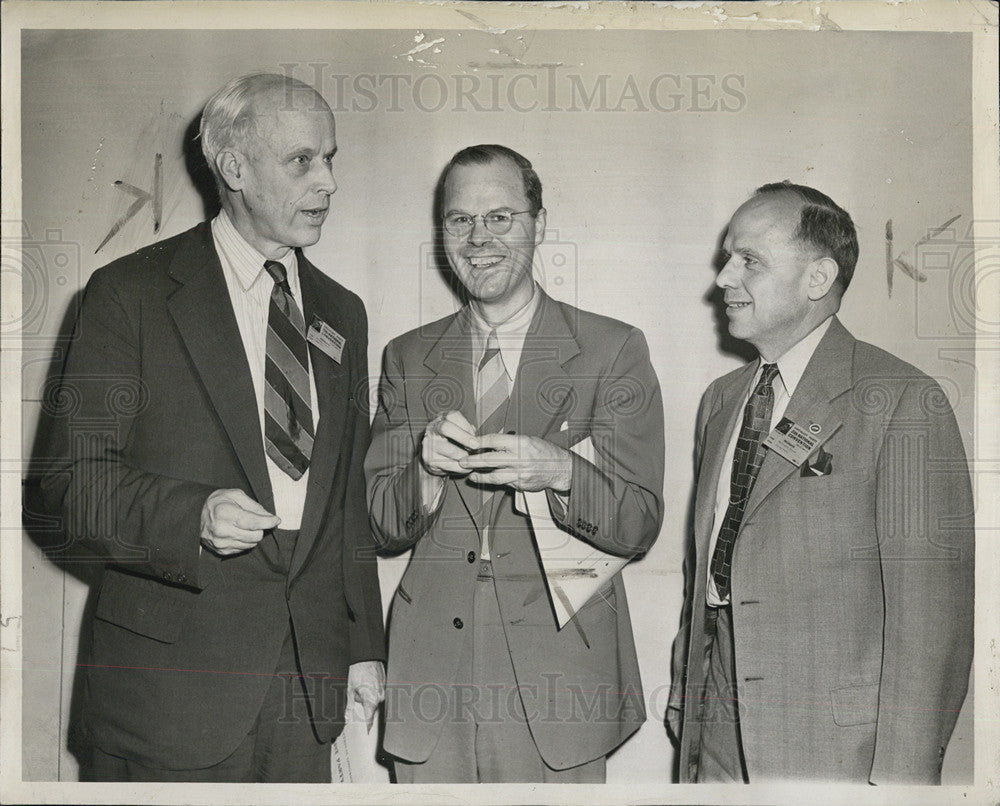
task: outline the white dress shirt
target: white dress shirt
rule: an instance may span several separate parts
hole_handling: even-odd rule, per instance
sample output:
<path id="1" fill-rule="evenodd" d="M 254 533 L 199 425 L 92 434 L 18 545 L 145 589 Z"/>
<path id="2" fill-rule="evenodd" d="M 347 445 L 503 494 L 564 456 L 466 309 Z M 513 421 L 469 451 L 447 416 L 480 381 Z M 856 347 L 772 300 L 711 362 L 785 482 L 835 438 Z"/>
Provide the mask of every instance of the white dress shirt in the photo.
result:
<path id="1" fill-rule="evenodd" d="M 827 331 L 832 319 L 832 315 L 777 359 L 778 373 L 772 383 L 774 401 L 770 424 L 771 431 L 782 417 L 807 365 L 820 341 Z M 717 541 L 729 504 L 732 466 L 745 407 L 750 395 L 760 378 L 764 362 L 758 359 L 758 367 L 747 390 L 720 469 L 714 515 L 714 521 L 708 549 L 708 566 L 707 603 L 711 606 L 720 606 L 729 603 L 729 597 L 722 599 L 719 595 L 712 574 L 712 559 Z"/>
<path id="2" fill-rule="evenodd" d="M 266 259 L 239 234 L 224 209 L 212 222 L 212 231 L 252 377 L 255 392 L 263 447 L 266 344 L 270 296 L 275 283 L 264 267 Z M 275 514 L 281 518 L 279 528 L 293 530 L 300 528 L 309 475 L 308 468 L 299 480 L 294 480 L 267 456 L 265 446 L 265 458 L 275 504 Z M 291 250 L 279 261 L 285 266 L 292 295 L 300 310 L 304 311 L 295 251 Z M 319 413 L 314 375 L 310 367 L 310 403 L 314 425 L 318 429 Z"/>

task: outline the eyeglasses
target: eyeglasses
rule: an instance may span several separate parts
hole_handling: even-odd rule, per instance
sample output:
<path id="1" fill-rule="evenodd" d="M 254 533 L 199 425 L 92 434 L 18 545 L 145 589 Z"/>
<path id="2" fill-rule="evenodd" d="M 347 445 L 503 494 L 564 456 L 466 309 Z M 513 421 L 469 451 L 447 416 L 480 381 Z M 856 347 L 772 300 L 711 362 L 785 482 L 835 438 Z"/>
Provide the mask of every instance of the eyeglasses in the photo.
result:
<path id="1" fill-rule="evenodd" d="M 468 235 L 474 228 L 476 220 L 481 218 L 486 229 L 491 233 L 498 236 L 506 234 L 511 230 L 514 216 L 533 212 L 529 210 L 514 212 L 503 209 L 496 209 L 480 215 L 475 215 L 459 212 L 450 213 L 444 217 L 444 226 L 448 233 L 456 237 L 463 237 Z"/>

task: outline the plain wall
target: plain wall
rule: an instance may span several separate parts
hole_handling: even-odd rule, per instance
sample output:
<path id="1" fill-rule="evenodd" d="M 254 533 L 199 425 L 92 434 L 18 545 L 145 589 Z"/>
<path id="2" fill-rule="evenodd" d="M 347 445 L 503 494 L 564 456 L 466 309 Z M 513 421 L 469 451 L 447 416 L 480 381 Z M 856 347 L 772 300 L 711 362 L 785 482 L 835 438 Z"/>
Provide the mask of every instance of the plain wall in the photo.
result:
<path id="1" fill-rule="evenodd" d="M 227 79 L 252 71 L 288 71 L 319 87 L 334 108 L 338 125 L 337 190 L 321 241 L 307 251 L 311 261 L 365 299 L 370 320 L 370 368 L 376 377 L 383 347 L 391 337 L 455 310 L 457 303 L 432 261 L 432 192 L 440 170 L 456 150 L 477 142 L 501 142 L 530 157 L 542 179 L 549 229 L 535 268 L 547 291 L 559 299 L 630 322 L 644 330 L 663 390 L 666 415 L 666 516 L 658 542 L 645 558 L 624 571 L 650 720 L 608 763 L 608 781 L 669 781 L 673 753 L 662 724 L 670 679 L 669 658 L 682 596 L 681 566 L 691 490 L 694 416 L 706 384 L 742 361 L 721 348 L 716 313 L 709 301 L 716 245 L 731 213 L 760 183 L 786 179 L 819 187 L 852 213 L 858 228 L 862 258 L 840 314 L 848 329 L 939 378 L 955 407 L 968 452 L 972 450 L 974 372 L 965 236 L 972 219 L 970 36 L 952 34 L 743 32 L 561 32 L 521 29 L 496 35 L 478 31 L 28 31 L 23 38 L 22 106 L 24 255 L 23 384 L 25 451 L 35 440 L 45 382 L 60 357 L 72 300 L 96 268 L 141 246 L 183 231 L 205 217 L 205 206 L 192 181 L 183 145 L 206 98 Z M 66 746 L 80 627 L 94 568 L 65 572 L 24 538 L 24 778 L 31 780 L 75 780 L 76 763 Z M 95 255 L 99 244 L 135 199 L 114 182 L 152 190 L 155 154 L 162 154 L 162 223 L 156 234 L 148 203 Z M 973 760 L 969 701 L 945 759 L 947 780 L 970 781 Z M 923 272 L 919 282 L 895 266 L 890 296 L 886 263 L 886 220 L 892 219 L 893 253 Z M 389 602 L 406 557 L 381 563 L 383 598 Z M 958 215 L 962 217 L 929 244 L 916 245 L 928 231 Z"/>

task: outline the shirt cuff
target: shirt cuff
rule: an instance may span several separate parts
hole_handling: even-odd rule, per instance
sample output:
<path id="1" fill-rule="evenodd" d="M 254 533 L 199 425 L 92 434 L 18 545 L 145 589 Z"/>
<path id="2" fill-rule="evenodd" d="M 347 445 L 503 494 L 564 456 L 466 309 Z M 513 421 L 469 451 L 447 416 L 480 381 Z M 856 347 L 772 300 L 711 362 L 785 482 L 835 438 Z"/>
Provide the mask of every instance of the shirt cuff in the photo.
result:
<path id="1" fill-rule="evenodd" d="M 436 511 L 440 505 L 442 500 L 445 486 L 443 478 L 431 475 L 421 475 L 419 482 L 420 498 L 425 514 L 430 514 Z"/>

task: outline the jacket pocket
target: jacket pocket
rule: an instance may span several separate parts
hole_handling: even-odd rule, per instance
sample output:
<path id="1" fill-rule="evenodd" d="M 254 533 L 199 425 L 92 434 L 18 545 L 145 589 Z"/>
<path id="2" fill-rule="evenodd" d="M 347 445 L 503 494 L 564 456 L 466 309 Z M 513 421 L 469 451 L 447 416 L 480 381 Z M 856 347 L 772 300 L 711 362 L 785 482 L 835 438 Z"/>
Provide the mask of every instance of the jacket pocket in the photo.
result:
<path id="1" fill-rule="evenodd" d="M 878 707 L 879 683 L 851 686 L 834 689 L 830 691 L 832 712 L 835 724 L 842 726 L 850 726 L 874 723 L 877 719 Z"/>
<path id="2" fill-rule="evenodd" d="M 109 567 L 105 572 L 95 613 L 96 618 L 163 643 L 173 643 L 177 641 L 187 615 L 193 605 L 193 597 L 198 596 L 196 592 L 162 583 L 154 579 L 124 572 Z"/>

